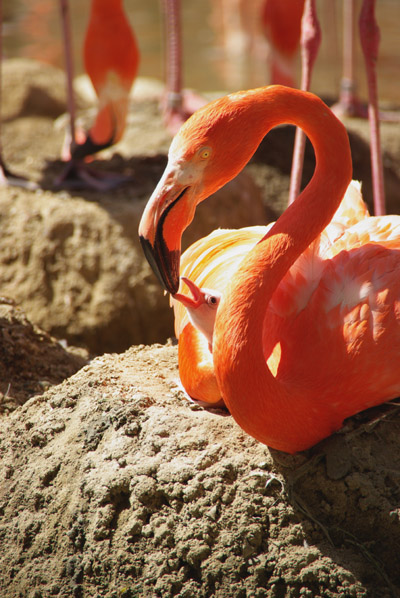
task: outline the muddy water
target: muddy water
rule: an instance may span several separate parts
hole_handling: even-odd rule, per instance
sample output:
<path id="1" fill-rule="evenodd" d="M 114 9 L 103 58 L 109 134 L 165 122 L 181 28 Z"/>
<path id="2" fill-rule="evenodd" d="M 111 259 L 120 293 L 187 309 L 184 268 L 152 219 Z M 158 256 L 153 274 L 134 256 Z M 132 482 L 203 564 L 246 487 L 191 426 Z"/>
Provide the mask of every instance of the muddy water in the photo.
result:
<path id="1" fill-rule="evenodd" d="M 237 13 L 225 13 L 224 27 L 221 10 L 222 5 L 235 5 L 227 0 L 182 0 L 183 43 L 184 47 L 184 85 L 201 91 L 214 90 L 232 90 L 262 85 L 268 82 L 266 63 L 266 47 L 261 35 L 249 39 L 237 25 Z M 5 35 L 5 56 L 29 56 L 63 67 L 59 6 L 58 0 L 4 0 Z M 341 63 L 342 0 L 317 0 L 323 35 L 323 41 L 316 65 L 312 91 L 321 94 L 336 95 L 340 83 Z M 141 51 L 140 75 L 161 78 L 164 73 L 163 44 L 163 23 L 161 11 L 161 0 L 125 0 L 124 5 L 137 36 Z M 378 0 L 377 5 L 377 16 L 381 32 L 381 43 L 379 57 L 379 96 L 384 100 L 399 101 L 400 95 L 400 7 L 399 0 Z M 82 72 L 81 51 L 90 4 L 89 0 L 70 0 L 75 58 L 75 69 L 77 73 Z M 357 40 L 356 70 L 360 95 L 365 98 L 366 93 L 361 50 Z M 256 7 L 261 0 L 248 0 L 247 7 Z"/>

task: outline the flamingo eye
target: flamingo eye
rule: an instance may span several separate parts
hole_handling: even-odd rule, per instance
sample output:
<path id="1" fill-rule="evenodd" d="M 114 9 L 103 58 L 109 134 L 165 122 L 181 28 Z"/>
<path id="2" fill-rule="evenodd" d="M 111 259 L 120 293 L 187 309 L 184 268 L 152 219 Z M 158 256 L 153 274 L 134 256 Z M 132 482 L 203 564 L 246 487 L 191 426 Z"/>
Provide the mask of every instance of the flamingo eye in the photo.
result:
<path id="1" fill-rule="evenodd" d="M 202 160 L 204 160 L 208 159 L 211 155 L 211 149 L 207 147 L 200 149 L 199 155 Z"/>

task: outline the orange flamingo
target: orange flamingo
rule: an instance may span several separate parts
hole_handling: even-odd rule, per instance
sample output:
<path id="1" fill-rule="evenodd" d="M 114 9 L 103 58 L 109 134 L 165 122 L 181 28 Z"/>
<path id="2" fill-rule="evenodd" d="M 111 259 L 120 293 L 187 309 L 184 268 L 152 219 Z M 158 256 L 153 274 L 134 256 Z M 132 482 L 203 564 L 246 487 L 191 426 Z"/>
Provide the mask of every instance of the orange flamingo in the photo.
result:
<path id="1" fill-rule="evenodd" d="M 222 47 L 226 55 L 224 63 L 223 75 L 229 87 L 233 85 L 241 71 L 245 72 L 248 81 L 252 66 L 244 59 L 247 53 L 266 59 L 269 72 L 269 82 L 273 84 L 281 84 L 296 87 L 295 65 L 299 47 L 304 0 L 254 0 L 250 2 L 246 0 L 215 0 L 212 4 L 212 21 Z"/>
<path id="2" fill-rule="evenodd" d="M 98 112 L 94 123 L 86 135 L 82 143 L 78 142 L 75 130 L 75 114 L 72 87 L 72 66 L 70 44 L 70 36 L 67 0 L 61 0 L 63 18 L 67 63 L 69 110 L 71 117 L 71 159 L 59 182 L 73 187 L 83 185 L 100 189 L 110 188 L 127 179 L 119 175 L 102 174 L 89 169 L 82 161 L 87 157 L 118 142 L 121 138 L 125 129 L 129 102 L 129 93 L 137 73 L 139 62 L 139 52 L 136 40 L 123 9 L 122 0 L 92 0 L 90 18 L 84 44 L 84 64 L 99 99 Z"/>
<path id="3" fill-rule="evenodd" d="M 296 86 L 294 73 L 296 56 L 300 45 L 302 57 L 302 66 L 301 89 L 309 91 L 314 62 L 317 56 L 321 36 L 316 7 L 315 0 L 263 0 L 259 7 L 260 17 L 264 33 L 269 43 L 270 82 L 292 86 Z M 371 148 L 371 161 L 375 215 L 385 214 L 385 200 L 382 156 L 380 144 L 379 116 L 389 120 L 398 120 L 398 116 L 392 113 L 378 113 L 377 85 L 375 68 L 379 43 L 379 30 L 375 17 L 375 0 L 363 0 L 359 22 L 360 38 L 365 59 L 369 100 L 368 113 L 370 124 Z M 340 98 L 334 110 L 339 114 L 366 116 L 366 111 L 357 98 L 355 92 L 354 67 L 354 40 L 355 0 L 343 0 L 343 74 Z M 223 0 L 221 4 L 222 14 L 234 12 L 238 18 L 230 20 L 241 25 L 242 29 L 247 31 L 249 37 L 257 38 L 257 31 L 254 25 L 254 6 L 242 0 Z M 289 192 L 289 203 L 293 202 L 299 194 L 301 182 L 305 141 L 304 134 L 298 129 L 296 133 Z M 235 27 L 233 41 L 237 40 L 239 28 Z"/>
<path id="4" fill-rule="evenodd" d="M 291 0 L 284 2 L 280 0 L 265 0 L 262 7 L 261 14 L 261 21 L 263 31 L 270 44 L 270 79 L 272 84 L 280 84 L 295 87 L 295 63 L 299 48 L 301 32 L 301 24 L 305 0 Z"/>
<path id="5" fill-rule="evenodd" d="M 345 231 L 323 255 L 308 250 L 331 221 L 350 182 L 352 169 L 349 143 L 345 128 L 321 100 L 312 94 L 278 85 L 229 95 L 213 102 L 193 115 L 183 126 L 171 145 L 168 165 L 142 216 L 139 233 L 145 253 L 163 285 L 172 295 L 178 291 L 181 234 L 193 219 L 196 205 L 236 175 L 248 161 L 267 132 L 277 124 L 288 123 L 302 127 L 312 142 L 316 156 L 316 171 L 307 187 L 264 236 L 245 256 L 224 289 L 215 322 L 212 359 L 218 389 L 229 410 L 239 425 L 258 440 L 274 448 L 292 453 L 308 448 L 340 428 L 344 419 L 364 409 L 394 398 L 400 393 L 399 361 L 400 357 L 400 216 L 367 217 Z M 298 260 L 300 267 L 295 277 L 290 277 L 290 268 Z"/>

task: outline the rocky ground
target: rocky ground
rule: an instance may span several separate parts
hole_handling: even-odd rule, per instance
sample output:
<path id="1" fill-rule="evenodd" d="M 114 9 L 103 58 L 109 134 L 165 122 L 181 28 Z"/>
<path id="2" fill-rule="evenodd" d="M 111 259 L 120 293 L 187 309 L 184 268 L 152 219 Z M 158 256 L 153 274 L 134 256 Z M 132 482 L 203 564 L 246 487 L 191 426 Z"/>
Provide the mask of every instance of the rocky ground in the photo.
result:
<path id="1" fill-rule="evenodd" d="M 175 345 L 169 306 L 140 253 L 136 232 L 141 212 L 163 169 L 170 139 L 161 124 L 155 88 L 138 87 L 134 96 L 127 134 L 119 146 L 105 153 L 106 165 L 96 161 L 94 165 L 132 175 L 132 183 L 111 193 L 56 190 L 53 183 L 63 168 L 58 158 L 64 133 L 53 124 L 65 110 L 63 75 L 49 68 L 23 61 L 10 61 L 4 68 L 4 151 L 8 166 L 41 184 L 40 190 L 30 191 L 14 188 L 0 190 L 0 277 L 1 285 L 0 320 L 0 598 L 85 597 L 89 598 L 170 597 L 267 598 L 306 597 L 388 597 L 400 596 L 400 410 L 395 403 L 353 417 L 341 432 L 308 452 L 293 457 L 269 449 L 245 435 L 226 412 L 202 409 L 188 401 L 179 388 Z M 284 208 L 288 186 L 290 129 L 282 127 L 270 134 L 243 175 L 203 205 L 187 238 L 186 243 L 218 226 L 239 226 L 271 220 Z M 382 129 L 389 211 L 400 213 L 400 125 L 385 123 Z M 371 199 L 367 131 L 363 121 L 348 122 L 354 160 L 354 177 L 362 180 L 365 197 Z M 312 150 L 307 151 L 305 178 L 312 172 Z M 79 107 L 90 115 L 90 100 L 83 95 Z"/>

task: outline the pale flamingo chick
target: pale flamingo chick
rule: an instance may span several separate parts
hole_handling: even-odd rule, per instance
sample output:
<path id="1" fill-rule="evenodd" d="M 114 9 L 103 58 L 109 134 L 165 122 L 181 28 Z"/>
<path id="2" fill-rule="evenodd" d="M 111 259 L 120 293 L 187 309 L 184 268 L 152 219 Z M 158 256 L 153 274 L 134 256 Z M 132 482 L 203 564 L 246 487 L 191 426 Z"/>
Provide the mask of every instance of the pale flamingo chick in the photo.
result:
<path id="1" fill-rule="evenodd" d="M 216 314 L 221 298 L 221 293 L 215 290 L 200 288 L 192 281 L 186 277 L 181 276 L 181 280 L 189 287 L 192 297 L 181 293 L 176 293 L 173 297 L 173 299 L 181 302 L 187 310 L 189 319 L 193 326 L 203 334 L 207 340 L 210 352 L 212 352 L 212 340 Z"/>
<path id="2" fill-rule="evenodd" d="M 199 287 L 187 277 L 182 276 L 181 280 L 188 286 L 192 296 L 178 293 L 171 297 L 171 303 L 174 309 L 176 334 L 179 338 L 178 353 L 180 385 L 189 398 L 204 407 L 218 408 L 226 406 L 221 398 L 214 372 L 212 357 L 212 343 L 213 333 L 218 306 L 222 296 L 219 291 Z"/>

